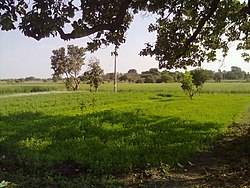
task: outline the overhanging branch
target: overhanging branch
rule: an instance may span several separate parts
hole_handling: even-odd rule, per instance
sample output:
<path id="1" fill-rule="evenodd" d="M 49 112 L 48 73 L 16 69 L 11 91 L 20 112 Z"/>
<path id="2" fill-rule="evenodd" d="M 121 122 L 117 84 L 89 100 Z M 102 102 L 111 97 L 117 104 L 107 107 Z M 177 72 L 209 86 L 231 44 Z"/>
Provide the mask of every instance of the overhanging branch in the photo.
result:
<path id="1" fill-rule="evenodd" d="M 250 15 L 250 0 L 248 0 L 248 2 L 247 6 L 243 7 L 240 11 L 240 13 L 246 14 Z"/>
<path id="2" fill-rule="evenodd" d="M 205 16 L 200 20 L 196 29 L 192 36 L 186 41 L 183 47 L 184 51 L 176 56 L 176 59 L 179 59 L 181 57 L 187 52 L 188 48 L 192 42 L 196 39 L 198 35 L 201 31 L 206 22 L 207 22 L 217 9 L 218 5 L 220 1 L 221 0 L 213 0 L 212 5 L 211 3 L 211 7 Z"/>
<path id="3" fill-rule="evenodd" d="M 112 24 L 100 24 L 102 25 L 98 25 L 91 28 L 78 28 L 80 29 L 76 32 L 74 29 L 71 33 L 65 33 L 62 28 L 58 28 L 57 30 L 61 38 L 61 39 L 66 40 L 74 39 L 79 38 L 85 37 L 95 33 L 99 31 L 107 30 L 111 30 L 112 26 Z"/>
<path id="4" fill-rule="evenodd" d="M 61 38 L 61 39 L 66 40 L 85 37 L 98 32 L 107 30 L 108 31 L 113 32 L 116 30 L 120 29 L 123 23 L 127 13 L 127 11 L 132 0 L 124 0 L 121 4 L 121 6 L 116 16 L 115 21 L 107 24 L 101 24 L 94 26 L 91 28 L 78 28 L 78 31 L 73 30 L 71 33 L 65 33 L 62 28 L 58 28 L 57 30 Z"/>

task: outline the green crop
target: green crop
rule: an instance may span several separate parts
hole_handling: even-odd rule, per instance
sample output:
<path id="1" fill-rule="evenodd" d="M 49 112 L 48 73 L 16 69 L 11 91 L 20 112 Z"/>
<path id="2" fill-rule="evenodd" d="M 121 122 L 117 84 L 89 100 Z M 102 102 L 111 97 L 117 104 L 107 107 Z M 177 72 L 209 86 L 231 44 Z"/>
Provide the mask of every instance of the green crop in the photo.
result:
<path id="1" fill-rule="evenodd" d="M 2 179 L 24 187 L 36 183 L 40 185 L 43 180 L 45 186 L 51 183 L 61 186 L 71 187 L 76 184 L 87 186 L 92 184 L 101 186 L 109 181 L 116 182 L 112 178 L 119 174 L 132 173 L 139 169 L 149 173 L 151 168 L 161 168 L 161 174 L 167 174 L 169 169 L 184 161 L 189 157 L 199 151 L 208 148 L 215 138 L 227 128 L 230 124 L 239 120 L 241 115 L 250 103 L 250 95 L 230 94 L 204 94 L 195 96 L 192 101 L 187 98 L 176 84 L 168 86 L 169 91 L 152 84 L 151 92 L 148 85 L 141 85 L 137 88 L 133 85 L 127 85 L 123 92 L 114 93 L 108 92 L 92 93 L 84 92 L 22 96 L 13 96 L 0 98 L 0 157 L 0 161 L 5 170 L 0 175 Z M 72 161 L 79 166 L 78 171 L 87 175 L 68 180 L 64 172 L 55 170 L 58 164 L 63 164 L 67 161 Z M 97 178 L 98 182 L 92 183 Z"/>

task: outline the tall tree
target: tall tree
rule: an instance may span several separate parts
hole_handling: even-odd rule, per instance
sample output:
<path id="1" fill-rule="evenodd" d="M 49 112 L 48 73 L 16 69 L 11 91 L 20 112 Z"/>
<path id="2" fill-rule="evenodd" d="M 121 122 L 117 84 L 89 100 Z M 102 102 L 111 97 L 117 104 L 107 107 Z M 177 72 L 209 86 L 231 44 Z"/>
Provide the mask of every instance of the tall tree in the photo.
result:
<path id="1" fill-rule="evenodd" d="M 51 69 L 53 69 L 54 70 L 53 77 L 59 77 L 66 76 L 66 82 L 65 82 L 67 90 L 73 90 L 75 91 L 79 89 L 80 80 L 79 80 L 78 76 L 81 70 L 81 68 L 84 64 L 84 58 L 86 49 L 82 47 L 80 47 L 72 45 L 68 45 L 67 48 L 67 56 L 64 47 L 52 51 L 51 62 Z"/>
<path id="2" fill-rule="evenodd" d="M 244 79 L 244 75 L 247 74 L 245 72 L 241 70 L 242 69 L 236 66 L 232 66 L 231 69 L 231 71 L 234 75 L 235 79 L 239 80 Z"/>
<path id="3" fill-rule="evenodd" d="M 100 61 L 98 59 L 94 58 L 90 59 L 88 66 L 88 69 L 89 70 L 85 71 L 84 75 L 85 79 L 89 81 L 90 87 L 90 91 L 92 91 L 92 87 L 96 88 L 95 89 L 95 92 L 97 92 L 100 85 L 102 81 L 102 79 L 101 75 L 102 75 L 104 71 L 103 70 L 100 66 Z"/>
<path id="4" fill-rule="evenodd" d="M 216 51 L 221 50 L 226 57 L 231 42 L 238 41 L 237 49 L 244 50 L 242 57 L 248 62 L 250 58 L 248 50 L 250 49 L 249 35 L 250 31 L 250 1 L 230 0 L 157 0 L 84 0 L 79 1 L 75 0 L 64 1 L 60 0 L 48 0 L 44 1 L 38 0 L 2 0 L 0 3 L 0 28 L 3 30 L 20 29 L 27 36 L 35 38 L 37 40 L 47 37 L 59 35 L 64 40 L 75 39 L 93 35 L 93 40 L 87 44 L 90 50 L 96 50 L 102 45 L 106 45 L 113 44 L 117 46 L 126 41 L 125 33 L 128 29 L 135 13 L 142 11 L 155 14 L 157 19 L 155 23 L 150 24 L 149 28 L 149 32 L 157 32 L 157 37 L 156 42 L 152 44 L 148 43 L 140 54 L 155 56 L 159 63 L 160 68 L 181 68 L 190 65 L 194 66 L 199 65 L 204 61 L 216 61 Z"/>

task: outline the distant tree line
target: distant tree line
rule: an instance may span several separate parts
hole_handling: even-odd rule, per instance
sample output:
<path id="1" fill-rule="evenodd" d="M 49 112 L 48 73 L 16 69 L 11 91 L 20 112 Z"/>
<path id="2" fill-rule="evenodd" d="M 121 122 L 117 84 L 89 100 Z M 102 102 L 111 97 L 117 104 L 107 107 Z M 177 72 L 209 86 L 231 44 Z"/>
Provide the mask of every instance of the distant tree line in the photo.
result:
<path id="1" fill-rule="evenodd" d="M 141 72 L 143 73 L 138 73 L 136 69 L 131 69 L 126 73 L 118 73 L 118 79 L 120 82 L 135 83 L 164 83 L 179 82 L 181 77 L 181 72 L 173 72 L 167 71 L 165 70 L 161 72 L 156 68 L 152 68 L 147 71 Z M 102 76 L 104 81 L 109 82 L 111 82 L 113 79 L 114 74 L 112 73 L 107 73 Z"/>
<path id="2" fill-rule="evenodd" d="M 142 72 L 138 73 L 136 69 L 131 69 L 126 73 L 118 73 L 118 78 L 119 82 L 132 83 L 165 83 L 180 82 L 182 78 L 182 72 L 177 71 L 173 72 L 165 70 L 160 72 L 157 68 L 152 68 L 147 71 Z M 236 66 L 232 66 L 230 71 L 221 70 L 215 71 L 208 70 L 204 69 L 203 70 L 206 75 L 207 80 L 213 80 L 216 82 L 220 82 L 224 80 L 240 80 L 250 82 L 250 73 L 244 71 L 240 68 Z M 45 79 L 37 78 L 33 76 L 30 76 L 25 78 L 11 79 L 4 79 L 0 80 L 10 83 L 34 82 L 50 82 L 52 81 L 56 82 L 65 78 L 49 78 Z M 104 73 L 99 64 L 100 60 L 94 58 L 90 60 L 90 63 L 98 64 L 97 69 L 101 69 L 99 75 L 98 80 L 98 84 L 106 82 L 113 82 L 114 77 L 114 73 Z M 91 81 L 86 79 L 86 72 L 84 77 L 84 74 L 77 77 L 82 82 L 89 84 Z M 191 73 L 198 69 L 194 69 Z M 94 69 L 97 66 L 93 65 Z"/>
<path id="3" fill-rule="evenodd" d="M 53 79 L 51 78 L 37 78 L 33 76 L 28 76 L 30 77 L 21 78 L 17 78 L 5 79 L 1 79 L 0 81 L 5 82 L 7 82 L 9 84 L 21 83 L 28 82 L 53 82 Z"/>
<path id="4" fill-rule="evenodd" d="M 147 71 L 142 72 L 138 73 L 136 69 L 131 69 L 126 73 L 118 73 L 118 78 L 120 82 L 133 83 L 165 83 L 180 82 L 182 78 L 182 72 L 177 71 L 173 72 L 168 70 L 160 71 L 156 68 L 152 68 Z M 236 66 L 232 66 L 230 71 L 225 71 L 218 70 L 217 72 L 210 70 L 202 69 L 202 74 L 206 75 L 206 80 L 215 80 L 216 82 L 220 82 L 223 80 L 244 80 L 249 81 L 250 79 L 250 74 L 249 72 L 247 73 L 240 68 Z M 108 82 L 112 82 L 114 78 L 114 74 L 112 73 L 107 73 L 102 75 L 103 81 Z M 199 76 L 195 74 L 197 69 L 190 71 L 193 76 Z M 202 82 L 201 77 L 200 79 L 195 79 L 197 80 L 201 80 Z"/>
<path id="5" fill-rule="evenodd" d="M 89 60 L 88 66 L 86 71 L 81 75 L 82 67 L 85 63 L 85 54 L 87 50 L 86 48 L 76 46 L 72 45 L 68 45 L 66 49 L 63 47 L 52 51 L 52 56 L 50 57 L 51 63 L 51 69 L 53 70 L 52 79 L 55 82 L 61 80 L 65 85 L 66 89 L 74 91 L 78 90 L 81 82 L 86 83 L 90 85 L 90 90 L 91 92 L 93 87 L 97 92 L 101 83 L 114 81 L 114 73 L 108 73 L 104 74 L 104 72 L 100 65 L 99 59 L 93 58 Z M 249 72 L 247 73 L 240 68 L 236 66 L 232 66 L 230 71 L 220 71 L 216 72 L 209 70 L 201 69 L 197 69 L 190 71 L 190 75 L 187 74 L 183 76 L 184 73 L 177 71 L 173 72 L 166 70 L 160 71 L 156 68 L 151 68 L 147 71 L 144 71 L 140 73 L 135 69 L 131 69 L 126 73 L 118 73 L 117 75 L 119 82 L 130 83 L 165 83 L 180 82 L 186 79 L 186 83 L 184 83 L 182 88 L 187 91 L 188 82 L 192 81 L 193 86 L 196 87 L 196 91 L 200 92 L 205 81 L 208 80 L 215 80 L 216 82 L 220 82 L 223 80 L 245 80 L 249 81 L 250 77 Z M 13 79 L 1 80 L 10 83 L 17 83 L 31 81 L 41 81 L 46 82 L 52 80 L 50 79 L 41 79 L 32 76 L 24 78 L 17 79 Z M 189 91 L 192 93 L 192 90 Z"/>
<path id="6" fill-rule="evenodd" d="M 230 71 L 225 71 L 225 70 L 223 71 L 219 70 L 219 71 L 214 73 L 214 80 L 217 82 L 221 82 L 223 80 L 245 80 L 249 82 L 250 80 L 250 75 L 249 71 L 247 74 L 246 72 L 241 70 L 242 69 L 236 66 L 232 66 Z"/>

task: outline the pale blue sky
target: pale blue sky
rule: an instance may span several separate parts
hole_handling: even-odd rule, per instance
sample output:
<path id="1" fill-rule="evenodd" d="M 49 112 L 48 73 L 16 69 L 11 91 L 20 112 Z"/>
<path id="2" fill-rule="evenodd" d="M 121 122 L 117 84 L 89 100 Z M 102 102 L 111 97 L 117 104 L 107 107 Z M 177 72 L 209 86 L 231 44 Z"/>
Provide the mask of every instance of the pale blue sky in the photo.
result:
<path id="1" fill-rule="evenodd" d="M 67 46 L 68 44 L 72 44 L 85 47 L 86 46 L 86 42 L 90 40 L 88 37 L 81 39 L 72 40 L 67 42 L 63 41 L 59 37 L 55 38 L 48 38 L 37 41 L 34 39 L 26 37 L 18 30 L 6 32 L 0 31 L 0 79 L 13 78 L 24 78 L 30 76 L 34 76 L 40 78 L 47 78 L 51 77 L 52 71 L 50 68 L 50 57 L 52 54 L 52 50 Z M 131 69 L 135 69 L 139 72 L 147 70 L 151 68 L 157 68 L 158 64 L 153 57 L 141 57 L 138 55 L 141 49 L 144 48 L 144 43 L 155 41 L 155 34 L 149 33 L 147 31 L 148 24 L 154 20 L 154 16 L 147 16 L 137 15 L 127 34 L 127 39 L 126 43 L 122 45 L 118 51 L 119 55 L 117 59 L 117 71 L 124 73 Z M 244 62 L 240 56 L 240 53 L 235 51 L 233 46 L 229 55 L 225 60 L 223 66 L 221 62 L 205 63 L 201 67 L 208 69 L 217 71 L 219 68 L 223 70 L 230 70 L 230 67 L 236 65 L 246 72 L 250 72 L 250 64 Z M 100 59 L 101 65 L 105 72 L 106 73 L 113 72 L 113 67 L 114 57 L 111 57 L 111 52 L 115 48 L 111 46 L 104 49 L 101 49 L 94 53 L 87 53 L 86 58 L 86 65 L 91 57 L 95 57 Z M 86 70 L 86 66 L 84 66 L 82 71 Z"/>

